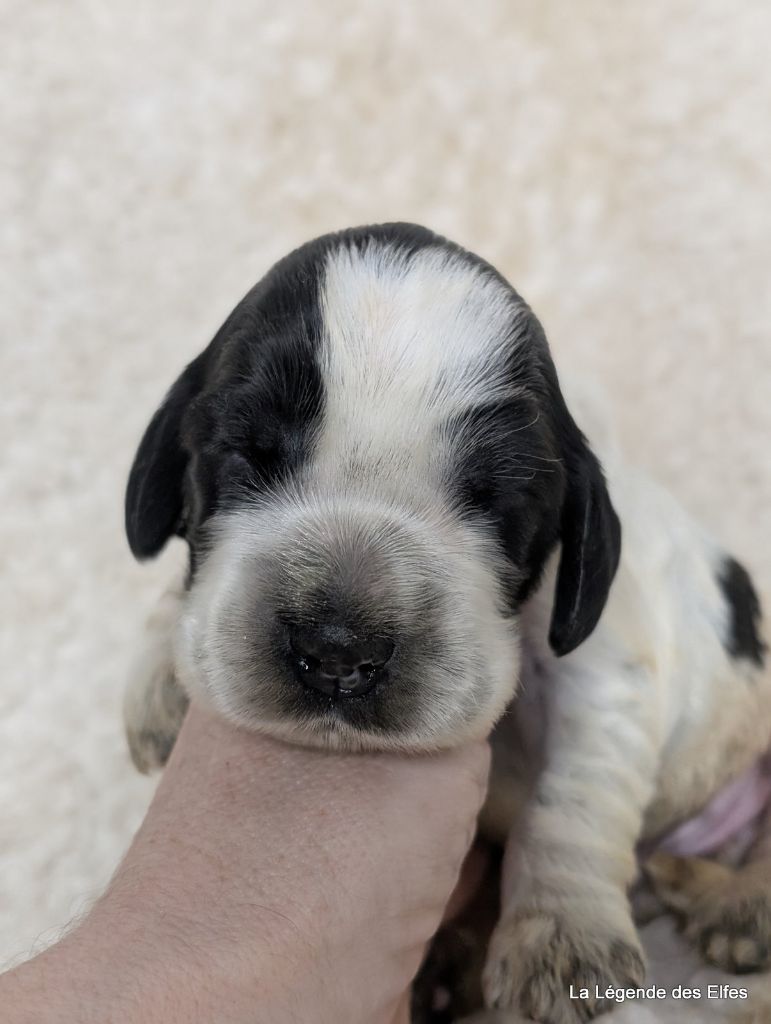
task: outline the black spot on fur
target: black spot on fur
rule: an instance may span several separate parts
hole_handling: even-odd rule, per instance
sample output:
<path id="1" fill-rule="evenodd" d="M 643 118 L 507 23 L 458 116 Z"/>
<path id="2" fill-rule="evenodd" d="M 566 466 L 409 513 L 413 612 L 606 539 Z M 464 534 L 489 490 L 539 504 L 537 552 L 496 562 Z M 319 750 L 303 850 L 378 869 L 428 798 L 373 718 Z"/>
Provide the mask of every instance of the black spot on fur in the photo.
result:
<path id="1" fill-rule="evenodd" d="M 764 664 L 766 647 L 760 635 L 761 608 L 759 599 L 749 574 L 739 562 L 732 558 L 727 558 L 724 563 L 718 576 L 718 582 L 724 594 L 730 613 L 729 627 L 724 642 L 726 649 L 733 657 L 747 659 L 759 666 Z"/>

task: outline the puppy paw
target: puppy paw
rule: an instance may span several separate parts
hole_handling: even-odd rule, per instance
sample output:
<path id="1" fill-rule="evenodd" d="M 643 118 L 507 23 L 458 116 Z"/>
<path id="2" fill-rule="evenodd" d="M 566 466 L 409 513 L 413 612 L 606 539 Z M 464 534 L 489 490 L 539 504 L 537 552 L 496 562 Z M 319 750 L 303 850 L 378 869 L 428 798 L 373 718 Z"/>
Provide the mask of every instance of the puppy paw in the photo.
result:
<path id="1" fill-rule="evenodd" d="M 645 966 L 639 945 L 614 933 L 610 927 L 603 929 L 601 923 L 582 924 L 558 913 L 521 911 L 501 922 L 493 936 L 483 977 L 483 986 L 487 1005 L 495 1010 L 516 1011 L 528 1019 L 551 1024 L 573 1024 L 589 1020 L 611 1008 L 614 1000 L 606 994 L 608 990 L 640 987 L 644 981 Z"/>
<path id="2" fill-rule="evenodd" d="M 705 919 L 689 922 L 687 933 L 697 945 L 708 962 L 730 973 L 743 974 L 766 970 L 771 962 L 770 948 L 769 907 L 767 898 L 757 897 L 754 901 L 734 906 L 723 907 L 717 912 L 707 912 Z"/>
<path id="3" fill-rule="evenodd" d="M 187 708 L 188 698 L 176 682 L 172 669 L 166 665 L 161 665 L 153 672 L 135 675 L 127 691 L 124 702 L 124 721 L 130 754 L 135 766 L 141 773 L 148 774 L 164 766 L 170 755 Z"/>
<path id="4" fill-rule="evenodd" d="M 697 947 L 708 962 L 728 972 L 739 974 L 765 970 L 771 965 L 771 868 L 766 864 L 754 864 L 736 871 L 701 858 L 680 858 L 659 852 L 646 863 L 646 872 L 658 896 L 680 919 L 685 936 Z"/>
<path id="5" fill-rule="evenodd" d="M 130 755 L 135 766 L 140 773 L 149 774 L 165 766 L 173 748 L 176 738 L 176 733 L 170 733 L 146 728 L 135 730 L 128 728 L 126 732 Z"/>

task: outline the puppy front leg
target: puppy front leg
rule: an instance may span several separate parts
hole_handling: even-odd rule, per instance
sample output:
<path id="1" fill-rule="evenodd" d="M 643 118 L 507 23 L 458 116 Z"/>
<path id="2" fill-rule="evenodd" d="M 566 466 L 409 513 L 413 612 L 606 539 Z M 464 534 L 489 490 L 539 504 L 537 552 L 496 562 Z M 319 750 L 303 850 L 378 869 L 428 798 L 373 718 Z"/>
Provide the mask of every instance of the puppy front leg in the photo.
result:
<path id="1" fill-rule="evenodd" d="M 177 621 L 182 593 L 181 584 L 169 588 L 162 596 L 147 623 L 142 649 L 134 661 L 124 699 L 124 722 L 132 760 L 139 771 L 146 774 L 164 765 L 169 757 L 188 706 L 188 698 L 176 680 L 173 656 L 173 632 Z"/>
<path id="2" fill-rule="evenodd" d="M 486 1004 L 495 1010 L 514 1011 L 547 1024 L 568 1024 L 589 1019 L 613 1006 L 605 993 L 608 988 L 637 987 L 643 982 L 645 969 L 642 951 L 631 916 L 627 891 L 637 872 L 635 849 L 645 808 L 651 796 L 657 755 L 641 697 L 612 680 L 560 678 L 551 711 L 549 752 L 522 835 L 510 837 L 503 882 L 501 918 L 490 944 L 483 982 Z"/>

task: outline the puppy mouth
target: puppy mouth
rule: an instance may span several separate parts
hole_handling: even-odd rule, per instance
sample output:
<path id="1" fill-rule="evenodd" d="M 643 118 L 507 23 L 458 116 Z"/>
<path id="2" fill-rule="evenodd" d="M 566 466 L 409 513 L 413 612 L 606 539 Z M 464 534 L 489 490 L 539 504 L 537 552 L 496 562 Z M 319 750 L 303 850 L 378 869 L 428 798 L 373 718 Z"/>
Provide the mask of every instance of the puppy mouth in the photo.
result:
<path id="1" fill-rule="evenodd" d="M 357 679 L 355 685 L 346 685 L 340 678 L 320 679 L 317 673 L 312 684 L 296 664 L 293 683 L 296 689 L 291 709 L 287 708 L 288 718 L 302 725 L 310 726 L 318 736 L 327 736 L 331 742 L 342 728 L 346 735 L 371 734 L 392 734 L 404 726 L 403 702 L 394 691 L 394 681 L 387 669 L 373 666 L 363 672 L 363 679 Z"/>

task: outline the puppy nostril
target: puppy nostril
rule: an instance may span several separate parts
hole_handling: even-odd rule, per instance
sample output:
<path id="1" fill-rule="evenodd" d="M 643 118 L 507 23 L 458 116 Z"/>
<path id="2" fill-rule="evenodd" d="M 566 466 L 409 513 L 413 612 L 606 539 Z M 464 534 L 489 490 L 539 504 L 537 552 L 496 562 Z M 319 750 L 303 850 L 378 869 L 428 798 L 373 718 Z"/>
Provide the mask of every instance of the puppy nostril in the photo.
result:
<path id="1" fill-rule="evenodd" d="M 368 692 L 375 683 L 394 650 L 394 643 L 382 637 L 363 638 L 342 627 L 319 626 L 301 629 L 296 627 L 290 628 L 289 640 L 293 659 L 303 683 L 334 697 L 339 694 L 350 695 Z"/>

